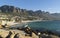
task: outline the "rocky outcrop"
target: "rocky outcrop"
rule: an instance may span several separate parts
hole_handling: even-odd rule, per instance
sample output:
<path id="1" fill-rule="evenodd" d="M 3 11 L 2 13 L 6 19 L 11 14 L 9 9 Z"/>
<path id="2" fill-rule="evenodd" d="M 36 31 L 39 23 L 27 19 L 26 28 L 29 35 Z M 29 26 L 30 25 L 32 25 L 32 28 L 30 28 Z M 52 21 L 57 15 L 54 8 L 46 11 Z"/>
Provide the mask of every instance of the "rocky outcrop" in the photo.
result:
<path id="1" fill-rule="evenodd" d="M 21 30 L 9 29 L 5 30 L 7 29 L 0 29 L 0 38 L 40 38 L 38 37 L 43 38 L 60 38 L 59 36 L 50 34 L 51 35 L 47 34 L 43 33 L 44 34 L 37 35 L 33 32 L 32 31 L 32 36 L 27 35 L 26 37 L 25 34 L 27 34 L 27 33 Z"/>
<path id="2" fill-rule="evenodd" d="M 21 38 L 18 36 L 20 36 L 18 32 L 17 34 L 15 34 L 14 38 Z"/>
<path id="3" fill-rule="evenodd" d="M 23 31 L 19 30 L 8 30 L 0 29 L 0 37 L 5 38 L 38 38 L 38 36 L 33 33 L 32 36 L 33 37 L 27 36 L 24 35 L 27 34 Z"/>
<path id="4" fill-rule="evenodd" d="M 30 28 L 31 27 L 25 26 L 25 28 L 21 29 L 17 29 L 19 28 L 15 29 L 5 28 L 0 29 L 0 38 L 60 38 L 58 35 L 50 34 L 49 35 L 50 31 L 48 34 L 46 30 L 46 32 L 41 32 L 43 33 L 34 31 Z"/>
<path id="5" fill-rule="evenodd" d="M 7 38 L 11 38 L 12 32 L 10 30 L 9 33 L 6 37 Z"/>

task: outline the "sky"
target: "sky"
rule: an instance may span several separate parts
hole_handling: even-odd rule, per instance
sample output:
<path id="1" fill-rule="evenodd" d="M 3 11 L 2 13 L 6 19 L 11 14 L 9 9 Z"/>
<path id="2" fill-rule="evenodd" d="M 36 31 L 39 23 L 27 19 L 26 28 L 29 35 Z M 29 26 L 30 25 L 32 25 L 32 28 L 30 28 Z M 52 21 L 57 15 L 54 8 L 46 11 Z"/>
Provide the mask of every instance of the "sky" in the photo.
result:
<path id="1" fill-rule="evenodd" d="M 22 9 L 33 10 L 33 11 L 38 10 L 47 11 L 51 13 L 60 13 L 60 0 L 0 0 L 0 6 L 5 5 L 10 5 L 21 8 L 21 9 L 24 8 Z"/>

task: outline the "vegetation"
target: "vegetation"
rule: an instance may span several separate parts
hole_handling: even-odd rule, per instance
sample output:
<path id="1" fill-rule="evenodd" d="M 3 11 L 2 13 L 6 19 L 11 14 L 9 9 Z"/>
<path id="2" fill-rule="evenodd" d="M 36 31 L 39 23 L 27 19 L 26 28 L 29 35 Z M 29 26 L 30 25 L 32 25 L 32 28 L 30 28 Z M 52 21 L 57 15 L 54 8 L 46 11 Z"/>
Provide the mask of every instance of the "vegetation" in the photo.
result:
<path id="1" fill-rule="evenodd" d="M 6 5 L 4 5 L 0 7 L 0 14 L 2 15 L 6 15 L 10 18 L 16 16 L 23 17 L 27 19 L 34 20 L 34 19 L 38 19 L 42 18 L 42 20 L 60 20 L 60 14 L 58 13 L 51 14 L 48 12 L 43 11 L 41 10 L 37 10 L 35 11 L 31 10 L 21 9 L 17 7 Z"/>

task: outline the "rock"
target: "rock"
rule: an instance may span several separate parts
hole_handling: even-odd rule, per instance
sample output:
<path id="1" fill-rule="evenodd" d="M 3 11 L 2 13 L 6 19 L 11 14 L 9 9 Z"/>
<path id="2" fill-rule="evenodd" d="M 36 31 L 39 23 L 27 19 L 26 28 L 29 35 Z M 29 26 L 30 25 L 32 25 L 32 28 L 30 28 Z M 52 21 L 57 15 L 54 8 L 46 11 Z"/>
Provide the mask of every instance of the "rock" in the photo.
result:
<path id="1" fill-rule="evenodd" d="M 17 34 L 15 34 L 14 38 L 20 38 L 20 36 L 18 32 Z"/>
<path id="2" fill-rule="evenodd" d="M 33 32 L 32 31 L 32 36 L 25 36 L 26 33 L 24 31 L 20 30 L 12 29 L 14 30 L 10 29 L 6 30 L 7 29 L 0 29 L 0 37 L 3 38 L 39 38 L 38 35 L 37 35 Z M 47 34 L 41 34 L 40 37 L 45 38 L 60 38 L 60 37 L 53 35 L 48 35 L 47 37 Z"/>
<path id="3" fill-rule="evenodd" d="M 9 32 L 9 31 L 4 30 L 0 29 L 0 36 L 4 38 L 7 36 L 8 36 Z"/>
<path id="4" fill-rule="evenodd" d="M 12 33 L 11 30 L 6 38 L 11 38 Z"/>
<path id="5" fill-rule="evenodd" d="M 3 28 L 1 24 L 0 26 L 0 29 Z"/>
<path id="6" fill-rule="evenodd" d="M 0 38 L 3 38 L 1 35 Z"/>
<path id="7" fill-rule="evenodd" d="M 60 37 L 59 37 L 55 35 L 49 35 L 53 38 L 60 38 Z"/>
<path id="8" fill-rule="evenodd" d="M 38 38 L 38 36 L 34 33 L 32 33 L 32 38 Z"/>

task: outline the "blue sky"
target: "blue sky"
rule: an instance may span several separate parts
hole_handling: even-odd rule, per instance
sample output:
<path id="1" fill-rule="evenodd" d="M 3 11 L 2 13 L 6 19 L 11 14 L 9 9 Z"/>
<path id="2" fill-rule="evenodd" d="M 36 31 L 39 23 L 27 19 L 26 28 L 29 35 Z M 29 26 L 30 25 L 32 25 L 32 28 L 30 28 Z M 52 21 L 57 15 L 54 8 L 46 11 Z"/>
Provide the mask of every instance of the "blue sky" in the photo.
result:
<path id="1" fill-rule="evenodd" d="M 44 11 L 48 11 L 52 13 L 56 13 L 56 12 L 60 13 L 60 0 L 0 0 L 0 6 L 5 5 L 10 5 L 21 8 L 29 10 L 39 10 L 39 9 Z"/>

